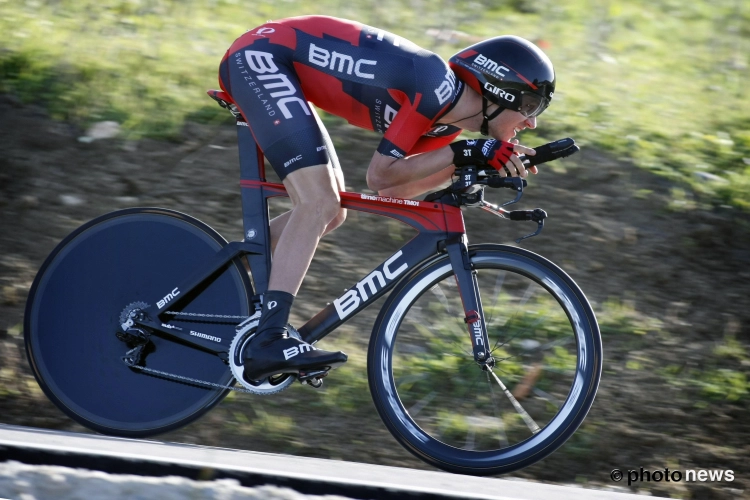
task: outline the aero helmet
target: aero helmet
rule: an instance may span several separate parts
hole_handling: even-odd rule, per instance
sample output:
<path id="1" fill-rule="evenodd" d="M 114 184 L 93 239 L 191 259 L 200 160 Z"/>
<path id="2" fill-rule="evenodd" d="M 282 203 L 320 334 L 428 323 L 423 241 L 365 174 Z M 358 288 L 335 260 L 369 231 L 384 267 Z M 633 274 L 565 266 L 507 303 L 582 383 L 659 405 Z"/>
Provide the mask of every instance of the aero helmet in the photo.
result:
<path id="1" fill-rule="evenodd" d="M 499 36 L 471 45 L 449 58 L 449 65 L 458 77 L 483 97 L 483 109 L 485 120 L 482 133 L 486 135 L 487 123 L 504 109 L 518 111 L 528 117 L 536 116 L 546 109 L 552 99 L 555 87 L 555 76 L 553 66 L 549 59 L 537 46 L 525 39 L 515 36 Z M 499 105 L 500 109 L 488 117 L 486 111 L 487 101 Z"/>

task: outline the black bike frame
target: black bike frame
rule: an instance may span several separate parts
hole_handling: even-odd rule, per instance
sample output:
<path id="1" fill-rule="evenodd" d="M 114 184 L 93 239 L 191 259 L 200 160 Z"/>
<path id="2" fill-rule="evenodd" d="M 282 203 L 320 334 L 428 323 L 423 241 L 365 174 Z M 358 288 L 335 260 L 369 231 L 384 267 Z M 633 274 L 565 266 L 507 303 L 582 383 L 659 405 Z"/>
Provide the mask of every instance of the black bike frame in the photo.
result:
<path id="1" fill-rule="evenodd" d="M 321 311 L 299 329 L 302 338 L 310 343 L 320 340 L 394 287 L 402 278 L 425 261 L 442 253 L 447 253 L 455 274 L 465 312 L 465 319 L 473 347 L 475 361 L 482 362 L 489 358 L 488 338 L 476 280 L 469 259 L 464 222 L 461 208 L 436 201 L 418 201 L 357 193 L 341 192 L 341 206 L 346 209 L 371 213 L 396 219 L 416 229 L 419 233 L 399 250 Z M 284 185 L 266 182 L 263 155 L 245 121 L 237 121 L 241 177 L 244 241 L 229 243 L 201 268 L 171 290 L 164 290 L 163 299 L 143 311 L 143 315 L 135 320 L 136 324 L 218 355 L 226 353 L 231 339 L 220 344 L 189 335 L 161 322 L 158 318 L 165 311 L 176 310 L 194 290 L 232 262 L 244 256 L 250 266 L 255 294 L 263 294 L 268 288 L 271 266 L 268 198 L 287 195 Z"/>

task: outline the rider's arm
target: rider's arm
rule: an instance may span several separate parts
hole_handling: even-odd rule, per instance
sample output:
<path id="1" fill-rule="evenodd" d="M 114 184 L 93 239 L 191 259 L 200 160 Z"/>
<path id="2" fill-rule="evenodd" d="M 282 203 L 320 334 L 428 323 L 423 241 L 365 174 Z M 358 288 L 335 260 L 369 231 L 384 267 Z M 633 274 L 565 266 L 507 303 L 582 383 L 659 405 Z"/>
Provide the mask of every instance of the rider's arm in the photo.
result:
<path id="1" fill-rule="evenodd" d="M 379 193 L 402 198 L 412 198 L 438 186 L 449 180 L 453 172 L 454 164 L 458 166 L 471 165 L 486 165 L 497 170 L 500 176 L 508 175 L 526 177 L 528 172 L 537 173 L 536 167 L 526 168 L 517 154 L 535 155 L 535 150 L 513 142 L 481 139 L 458 141 L 433 151 L 398 159 L 376 152 L 371 160 L 367 175 L 368 186 Z"/>
<path id="2" fill-rule="evenodd" d="M 450 147 L 446 146 L 433 151 L 398 159 L 375 152 L 368 167 L 367 178 L 368 187 L 384 195 L 402 198 L 412 198 L 433 189 L 450 180 L 453 170 L 453 153 Z"/>

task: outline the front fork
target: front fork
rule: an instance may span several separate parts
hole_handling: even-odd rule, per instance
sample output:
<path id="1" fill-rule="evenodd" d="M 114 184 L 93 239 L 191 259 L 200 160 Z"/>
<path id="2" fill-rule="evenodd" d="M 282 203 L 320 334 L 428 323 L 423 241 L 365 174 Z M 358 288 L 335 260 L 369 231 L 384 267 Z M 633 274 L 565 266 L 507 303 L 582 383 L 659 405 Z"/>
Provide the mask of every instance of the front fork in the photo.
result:
<path id="1" fill-rule="evenodd" d="M 476 274 L 469 257 L 466 234 L 455 239 L 448 241 L 445 248 L 449 256 L 459 290 L 465 314 L 464 320 L 472 343 L 474 360 L 485 369 L 493 368 L 494 360 L 491 355 L 491 348 L 489 341 Z"/>

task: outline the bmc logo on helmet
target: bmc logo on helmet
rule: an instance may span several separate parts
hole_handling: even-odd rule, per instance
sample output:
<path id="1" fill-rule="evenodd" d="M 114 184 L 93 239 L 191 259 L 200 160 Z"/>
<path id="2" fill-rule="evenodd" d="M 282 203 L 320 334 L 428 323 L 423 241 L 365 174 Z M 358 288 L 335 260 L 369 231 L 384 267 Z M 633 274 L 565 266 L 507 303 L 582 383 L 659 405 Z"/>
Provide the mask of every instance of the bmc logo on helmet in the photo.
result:
<path id="1" fill-rule="evenodd" d="M 515 99 L 515 95 L 509 93 L 499 88 L 488 82 L 484 86 L 485 89 L 502 98 L 510 102 L 514 102 Z"/>
<path id="2" fill-rule="evenodd" d="M 479 53 L 474 60 L 473 63 L 487 70 L 491 73 L 495 74 L 501 77 L 505 77 L 505 73 L 503 71 L 507 72 L 511 70 L 504 66 L 500 65 L 494 61 Z"/>

